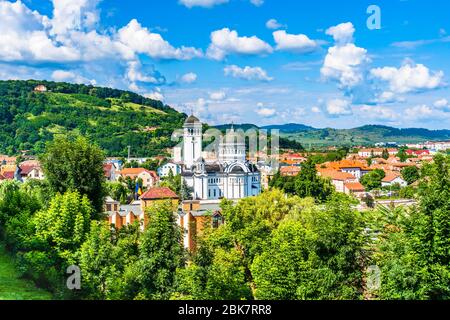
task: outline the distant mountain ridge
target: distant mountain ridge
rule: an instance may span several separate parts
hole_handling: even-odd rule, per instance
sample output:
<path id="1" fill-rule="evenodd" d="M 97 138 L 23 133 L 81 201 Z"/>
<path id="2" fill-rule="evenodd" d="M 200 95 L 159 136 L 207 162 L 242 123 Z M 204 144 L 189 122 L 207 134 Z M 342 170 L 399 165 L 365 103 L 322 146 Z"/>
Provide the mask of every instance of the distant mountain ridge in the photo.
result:
<path id="1" fill-rule="evenodd" d="M 299 142 L 305 146 L 327 146 L 334 145 L 341 146 L 364 145 L 371 145 L 381 142 L 414 143 L 429 141 L 450 140 L 450 130 L 433 130 L 422 128 L 397 128 L 381 125 L 366 125 L 359 127 L 350 129 L 316 128 L 302 124 L 288 123 L 289 124 L 263 126 L 259 127 L 253 124 L 233 124 L 234 128 L 247 130 L 251 128 L 256 128 L 270 130 L 275 129 L 280 130 L 281 136 L 290 140 Z M 224 130 L 232 126 L 228 124 L 215 127 Z"/>

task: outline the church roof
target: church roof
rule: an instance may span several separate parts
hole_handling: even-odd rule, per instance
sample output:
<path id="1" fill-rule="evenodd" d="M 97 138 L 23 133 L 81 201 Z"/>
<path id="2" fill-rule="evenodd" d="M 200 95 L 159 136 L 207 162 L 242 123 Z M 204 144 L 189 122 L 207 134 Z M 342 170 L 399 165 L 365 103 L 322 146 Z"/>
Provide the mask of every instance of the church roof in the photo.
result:
<path id="1" fill-rule="evenodd" d="M 212 173 L 223 172 L 224 170 L 222 165 L 218 163 L 213 163 L 215 164 L 207 164 L 205 167 L 206 172 L 208 173 Z"/>
<path id="2" fill-rule="evenodd" d="M 190 116 L 186 119 L 185 124 L 191 124 L 198 123 L 201 121 L 198 118 L 193 115 Z"/>
<path id="3" fill-rule="evenodd" d="M 174 199 L 178 198 L 178 195 L 170 189 L 166 187 L 154 187 L 156 188 L 151 188 L 141 195 L 140 199 L 143 200 L 148 200 L 167 199 Z"/>

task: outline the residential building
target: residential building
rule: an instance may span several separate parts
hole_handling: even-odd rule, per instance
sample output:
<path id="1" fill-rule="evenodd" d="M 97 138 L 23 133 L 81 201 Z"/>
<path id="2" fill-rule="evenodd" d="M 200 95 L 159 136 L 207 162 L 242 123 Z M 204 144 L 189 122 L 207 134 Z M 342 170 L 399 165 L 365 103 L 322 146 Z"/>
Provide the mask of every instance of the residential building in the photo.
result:
<path id="1" fill-rule="evenodd" d="M 389 155 L 395 155 L 398 153 L 398 149 L 396 148 L 390 148 L 384 149 L 386 148 L 363 148 L 365 149 L 360 149 L 358 152 L 358 156 L 362 158 L 379 157 L 381 157 L 382 156 L 384 151 L 387 150 Z"/>
<path id="2" fill-rule="evenodd" d="M 332 183 L 335 187 L 337 192 L 345 193 L 345 184 L 353 183 L 358 182 L 358 179 L 350 173 L 333 170 L 322 169 L 318 169 L 318 173 L 321 177 L 330 179 Z"/>
<path id="3" fill-rule="evenodd" d="M 157 172 L 159 177 L 164 178 L 169 176 L 169 172 L 171 171 L 174 177 L 181 174 L 181 166 L 178 164 L 171 162 L 169 162 L 165 164 L 158 168 Z"/>
<path id="4" fill-rule="evenodd" d="M 405 187 L 408 185 L 406 181 L 402 178 L 400 174 L 396 172 L 387 172 L 385 177 L 386 178 L 382 179 L 382 185 L 383 187 L 387 187 L 392 186 L 397 184 L 401 186 L 401 187 Z"/>
<path id="5" fill-rule="evenodd" d="M 344 186 L 344 193 L 350 195 L 354 195 L 359 197 L 364 195 L 366 193 L 365 191 L 365 187 L 359 182 L 352 182 L 348 183 L 345 183 Z"/>
<path id="6" fill-rule="evenodd" d="M 214 228 L 218 228 L 224 221 L 221 213 L 220 204 L 218 201 L 209 201 L 190 200 L 182 202 L 181 210 L 178 216 L 178 224 L 184 229 L 183 238 L 183 246 L 191 252 L 197 249 L 196 239 L 201 235 L 205 227 L 209 225 Z"/>
<path id="7" fill-rule="evenodd" d="M 42 84 L 40 84 L 38 85 L 34 88 L 35 93 L 36 92 L 46 92 L 48 91 L 46 86 Z"/>
<path id="8" fill-rule="evenodd" d="M 145 214 L 142 215 L 142 223 L 141 227 L 144 229 L 148 224 L 148 218 L 145 213 L 147 209 L 153 206 L 166 201 L 170 201 L 172 205 L 172 208 L 175 215 L 178 212 L 179 198 L 177 194 L 170 189 L 166 187 L 155 187 L 151 188 L 141 195 L 140 200 L 141 211 Z"/>
<path id="9" fill-rule="evenodd" d="M 128 205 L 122 205 L 118 202 L 109 197 L 107 197 L 105 201 L 105 208 L 106 218 L 110 225 L 114 225 L 115 229 L 119 229 L 127 225 L 133 224 L 135 221 L 139 221 L 142 231 L 144 218 L 143 213 L 141 207 L 140 201 L 135 201 Z"/>
<path id="10" fill-rule="evenodd" d="M 297 166 L 284 166 L 280 168 L 280 174 L 283 176 L 296 176 L 300 173 L 301 169 L 301 167 Z"/>
<path id="11" fill-rule="evenodd" d="M 344 160 L 333 162 L 329 162 L 322 165 L 320 165 L 326 168 L 348 173 L 352 174 L 358 181 L 360 180 L 362 176 L 363 176 L 372 170 L 367 164 L 366 160 L 361 161 L 357 160 L 345 159 Z"/>
<path id="12" fill-rule="evenodd" d="M 44 178 L 44 173 L 39 162 L 40 161 L 34 160 L 23 161 L 19 166 L 20 170 L 20 174 L 22 178 L 22 181 L 27 181 L 25 180 L 32 179 L 43 180 Z"/>
<path id="13" fill-rule="evenodd" d="M 6 165 L 15 165 L 17 160 L 17 158 L 16 157 L 12 157 L 4 155 L 0 155 L 0 167 Z"/>
<path id="14" fill-rule="evenodd" d="M 111 182 L 117 180 L 116 172 L 116 168 L 114 164 L 112 163 L 104 163 L 103 166 L 104 173 L 106 180 Z"/>
<path id="15" fill-rule="evenodd" d="M 159 180 L 159 178 L 156 172 L 155 171 L 151 171 L 144 168 L 126 168 L 121 170 L 118 174 L 118 176 L 123 178 L 124 180 L 128 177 L 133 180 L 138 179 L 142 179 L 144 188 L 150 188 L 154 187 Z"/>
<path id="16" fill-rule="evenodd" d="M 409 149 L 405 151 L 409 156 L 425 156 L 430 155 L 430 151 L 428 150 L 423 150 L 425 149 L 419 150 L 415 150 Z"/>

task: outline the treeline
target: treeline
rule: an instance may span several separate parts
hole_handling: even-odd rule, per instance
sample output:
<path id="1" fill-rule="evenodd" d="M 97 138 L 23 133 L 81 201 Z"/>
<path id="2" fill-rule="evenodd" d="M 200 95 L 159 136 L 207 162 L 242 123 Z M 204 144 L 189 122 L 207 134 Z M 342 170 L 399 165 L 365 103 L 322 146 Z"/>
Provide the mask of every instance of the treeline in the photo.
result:
<path id="1" fill-rule="evenodd" d="M 131 92 L 114 89 L 75 84 L 28 80 L 30 81 L 0 81 L 0 153 L 15 154 L 25 151 L 34 154 L 40 154 L 44 151 L 45 143 L 52 140 L 55 135 L 76 132 L 89 136 L 91 140 L 102 146 L 109 156 L 127 156 L 128 146 L 132 147 L 132 156 L 154 156 L 165 153 L 165 149 L 173 146 L 170 136 L 175 129 L 181 127 L 186 116 L 165 105 L 161 102 L 149 99 Z M 48 92 L 44 93 L 38 93 L 33 90 L 39 83 L 47 86 Z"/>
<path id="2" fill-rule="evenodd" d="M 196 240 L 198 250 L 194 253 L 185 252 L 182 245 L 182 230 L 177 226 L 171 205 L 163 202 L 147 210 L 150 223 L 144 232 L 139 231 L 139 223 L 117 230 L 106 223 L 97 205 L 103 192 L 103 182 L 88 185 L 83 169 L 98 174 L 102 151 L 82 137 L 60 138 L 46 148 L 44 159 L 54 159 L 53 167 L 43 160 L 44 170 L 59 178 L 41 182 L 31 180 L 23 184 L 8 182 L 0 184 L 0 233 L 9 250 L 16 258 L 18 268 L 24 276 L 33 279 L 38 285 L 51 291 L 58 298 L 101 299 L 334 299 L 450 299 L 450 158 L 438 154 L 433 164 L 424 165 L 420 174 L 419 205 L 411 208 L 385 208 L 360 212 L 355 209 L 355 200 L 345 195 L 336 193 L 327 181 L 317 177 L 314 164 L 305 163 L 302 179 L 296 180 L 290 196 L 276 187 L 256 197 L 241 200 L 237 204 L 224 200 L 221 205 L 225 223 L 215 230 L 207 223 L 204 233 Z M 78 265 L 81 270 L 81 289 L 72 291 L 66 287 L 67 266 Z M 80 166 L 64 165 L 90 158 Z M 91 193 L 92 188 L 98 189 L 99 193 Z M 88 181 L 96 181 L 94 175 Z"/>

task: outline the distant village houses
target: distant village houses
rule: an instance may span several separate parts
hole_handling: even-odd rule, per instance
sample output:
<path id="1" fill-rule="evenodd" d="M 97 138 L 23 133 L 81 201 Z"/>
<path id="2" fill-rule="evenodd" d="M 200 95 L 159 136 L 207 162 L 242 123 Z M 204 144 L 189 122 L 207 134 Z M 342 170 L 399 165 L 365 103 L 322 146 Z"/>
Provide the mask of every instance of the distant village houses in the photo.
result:
<path id="1" fill-rule="evenodd" d="M 125 168 L 118 172 L 118 176 L 122 178 L 123 179 L 130 178 L 131 180 L 142 179 L 142 187 L 146 188 L 151 188 L 155 186 L 159 180 L 159 178 L 156 172 L 155 171 L 151 171 L 144 168 Z"/>

